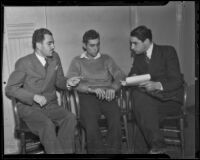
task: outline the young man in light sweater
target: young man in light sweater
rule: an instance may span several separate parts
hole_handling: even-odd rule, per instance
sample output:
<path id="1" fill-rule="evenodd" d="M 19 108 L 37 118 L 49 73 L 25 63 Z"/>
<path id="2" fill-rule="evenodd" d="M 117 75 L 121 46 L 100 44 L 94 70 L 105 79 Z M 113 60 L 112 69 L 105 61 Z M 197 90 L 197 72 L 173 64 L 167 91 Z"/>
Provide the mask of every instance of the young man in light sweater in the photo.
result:
<path id="1" fill-rule="evenodd" d="M 116 99 L 116 93 L 120 88 L 120 81 L 124 79 L 125 75 L 123 71 L 118 67 L 110 56 L 105 54 L 100 53 L 100 37 L 99 33 L 94 30 L 88 30 L 83 36 L 83 46 L 84 52 L 79 56 L 75 57 L 72 61 L 68 71 L 67 76 L 69 78 L 78 76 L 82 76 L 82 79 L 79 84 L 75 89 L 78 91 L 80 100 L 80 119 L 82 124 L 86 130 L 87 148 L 89 154 L 101 154 L 105 153 L 116 154 L 121 153 L 121 134 L 120 111 Z M 107 148 L 104 146 L 102 141 L 98 123 L 98 120 L 101 114 L 104 114 L 107 119 L 108 125 Z"/>

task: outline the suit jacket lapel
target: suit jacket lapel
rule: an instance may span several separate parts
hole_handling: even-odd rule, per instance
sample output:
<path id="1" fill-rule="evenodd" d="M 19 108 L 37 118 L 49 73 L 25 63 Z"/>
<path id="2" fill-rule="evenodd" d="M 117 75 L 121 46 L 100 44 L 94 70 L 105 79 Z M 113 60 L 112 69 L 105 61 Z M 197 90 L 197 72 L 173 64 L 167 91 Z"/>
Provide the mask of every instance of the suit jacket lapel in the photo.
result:
<path id="1" fill-rule="evenodd" d="M 150 62 L 149 67 L 149 71 L 150 73 L 154 72 L 156 64 L 157 64 L 157 59 L 159 58 L 158 54 L 159 54 L 158 48 L 156 44 L 154 44 L 153 48 Z"/>
<path id="2" fill-rule="evenodd" d="M 45 77 L 46 73 L 46 71 L 44 67 L 36 56 L 34 52 L 32 55 L 32 61 L 35 69 L 38 74 L 39 74 L 43 77 Z"/>
<path id="3" fill-rule="evenodd" d="M 48 67 L 46 71 L 46 76 L 44 82 L 44 84 L 42 90 L 43 92 L 47 87 L 48 89 L 48 84 L 50 84 L 51 79 L 52 81 L 52 77 L 53 77 L 55 72 L 57 68 L 57 62 L 54 57 L 53 57 L 49 59 L 48 63 L 49 63 Z"/>

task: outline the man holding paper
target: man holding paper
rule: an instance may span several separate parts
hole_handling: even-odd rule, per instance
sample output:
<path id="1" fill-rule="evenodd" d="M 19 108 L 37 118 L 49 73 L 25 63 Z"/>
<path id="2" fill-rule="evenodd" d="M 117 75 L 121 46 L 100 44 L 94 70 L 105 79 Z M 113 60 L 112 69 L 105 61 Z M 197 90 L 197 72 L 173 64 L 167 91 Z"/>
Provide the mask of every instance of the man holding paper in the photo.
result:
<path id="1" fill-rule="evenodd" d="M 164 142 L 164 138 L 159 129 L 159 120 L 163 117 L 168 115 L 175 114 L 180 112 L 180 108 L 183 101 L 183 87 L 184 81 L 181 73 L 178 59 L 177 54 L 173 46 L 169 46 L 159 45 L 155 44 L 152 40 L 152 35 L 151 30 L 144 26 L 140 26 L 131 31 L 130 36 L 130 43 L 134 58 L 134 62 L 129 74 L 129 78 L 127 78 L 125 82 L 122 82 L 122 85 L 129 85 L 134 86 L 132 91 L 134 100 L 134 114 L 137 125 L 139 129 L 134 140 L 136 153 L 141 153 L 158 154 L 162 153 L 166 151 L 166 147 Z M 137 76 L 141 76 L 142 74 L 143 78 L 139 77 L 139 82 Z"/>

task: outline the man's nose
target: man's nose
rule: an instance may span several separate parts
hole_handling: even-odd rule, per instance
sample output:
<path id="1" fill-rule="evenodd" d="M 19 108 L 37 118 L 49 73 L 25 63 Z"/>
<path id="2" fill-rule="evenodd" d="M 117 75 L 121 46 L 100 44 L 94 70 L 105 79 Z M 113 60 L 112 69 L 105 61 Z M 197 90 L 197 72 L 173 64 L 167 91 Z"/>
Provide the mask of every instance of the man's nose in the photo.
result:
<path id="1" fill-rule="evenodd" d="M 94 46 L 94 47 L 95 52 L 98 48 L 97 46 Z"/>
<path id="2" fill-rule="evenodd" d="M 51 49 L 54 49 L 55 47 L 55 45 L 53 43 L 51 46 Z"/>

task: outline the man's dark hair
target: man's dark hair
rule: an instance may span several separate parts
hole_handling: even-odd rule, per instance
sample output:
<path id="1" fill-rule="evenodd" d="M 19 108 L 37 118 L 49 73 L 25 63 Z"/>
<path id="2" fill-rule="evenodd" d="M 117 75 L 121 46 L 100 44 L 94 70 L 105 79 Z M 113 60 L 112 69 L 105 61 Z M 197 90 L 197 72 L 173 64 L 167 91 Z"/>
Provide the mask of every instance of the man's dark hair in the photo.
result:
<path id="1" fill-rule="evenodd" d="M 35 30 L 32 37 L 32 46 L 35 51 L 36 47 L 36 43 L 38 42 L 42 42 L 44 39 L 44 35 L 47 34 L 52 36 L 52 34 L 48 29 L 44 28 L 40 28 L 40 29 Z"/>
<path id="2" fill-rule="evenodd" d="M 152 34 L 151 30 L 147 28 L 148 27 L 141 25 L 143 26 L 138 26 L 138 27 L 131 31 L 130 36 L 132 37 L 136 37 L 143 42 L 147 39 L 150 39 L 148 40 L 152 41 Z"/>
<path id="3" fill-rule="evenodd" d="M 98 32 L 92 29 L 87 31 L 86 31 L 83 36 L 83 43 L 87 44 L 89 40 L 96 39 L 100 39 L 100 36 Z"/>

